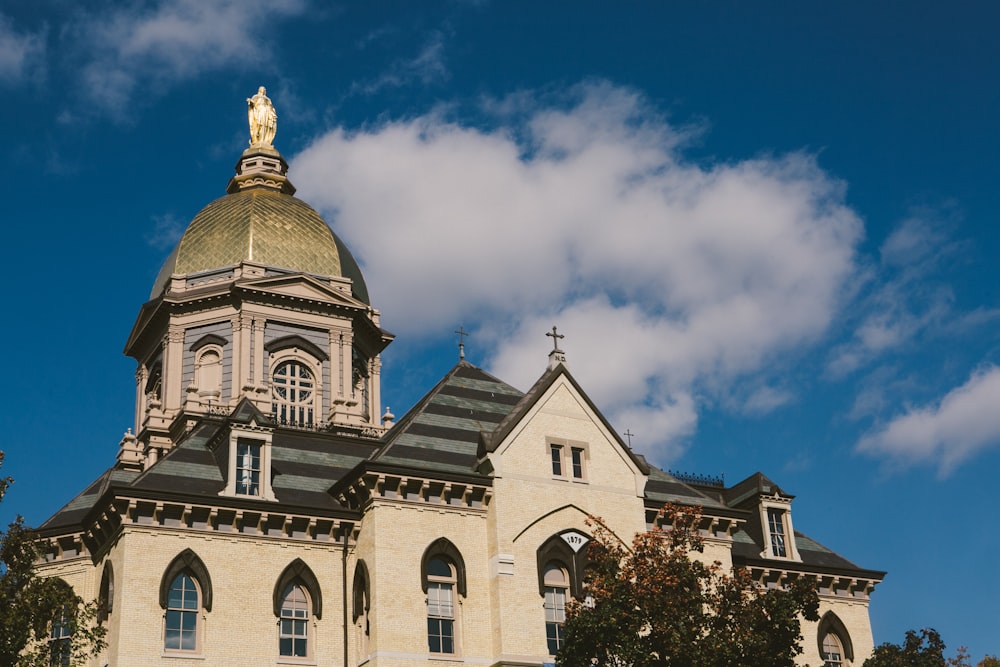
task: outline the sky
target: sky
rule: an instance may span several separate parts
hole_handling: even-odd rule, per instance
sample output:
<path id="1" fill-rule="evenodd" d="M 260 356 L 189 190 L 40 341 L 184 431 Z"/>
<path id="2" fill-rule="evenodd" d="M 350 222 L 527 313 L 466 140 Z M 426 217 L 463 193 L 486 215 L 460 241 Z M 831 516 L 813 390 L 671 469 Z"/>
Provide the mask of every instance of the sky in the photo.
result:
<path id="1" fill-rule="evenodd" d="M 397 340 L 383 353 L 382 400 L 399 417 L 459 360 L 455 330 L 464 326 L 468 360 L 525 391 L 544 370 L 555 324 L 573 375 L 635 450 L 663 468 L 741 480 L 759 469 L 792 495 L 795 527 L 863 567 L 890 572 L 873 596 L 870 610 L 876 643 L 901 641 L 907 628 L 935 627 L 952 650 L 966 644 L 974 658 L 1000 652 L 996 475 L 1000 468 L 1000 166 L 1000 44 L 995 35 L 1000 7 L 990 2 L 629 2 L 328 2 L 317 0 L 151 0 L 135 3 L 0 0 L 0 72 L 3 200 L 1 262 L 9 277 L 0 342 L 18 377 L 2 404 L 4 472 L 17 479 L 0 508 L 4 525 L 18 513 L 37 526 L 111 464 L 133 416 L 135 362 L 122 356 L 125 339 L 163 261 L 196 212 L 223 193 L 248 136 L 244 100 L 264 84 L 279 114 L 275 145 L 288 160 L 297 195 L 320 211 L 361 262 L 374 305 Z"/>

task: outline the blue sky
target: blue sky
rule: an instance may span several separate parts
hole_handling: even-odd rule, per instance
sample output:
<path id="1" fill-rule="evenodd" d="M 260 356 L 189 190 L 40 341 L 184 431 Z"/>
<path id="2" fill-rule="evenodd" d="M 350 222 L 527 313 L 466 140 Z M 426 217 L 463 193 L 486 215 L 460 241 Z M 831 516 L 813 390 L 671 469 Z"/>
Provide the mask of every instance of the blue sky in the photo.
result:
<path id="1" fill-rule="evenodd" d="M 543 334 L 558 324 L 572 371 L 620 431 L 631 430 L 635 449 L 663 467 L 740 479 L 760 469 L 794 495 L 795 526 L 864 567 L 890 571 L 870 607 L 877 642 L 900 641 L 907 628 L 936 627 L 951 648 L 968 644 L 974 657 L 1000 652 L 995 485 L 1000 462 L 1000 256 L 997 7 L 987 2 L 775 3 L 604 3 L 376 2 L 339 5 L 304 0 L 113 3 L 0 1 L 0 91 L 4 92 L 3 265 L 9 277 L 2 340 L 14 381 L 3 404 L 5 471 L 18 479 L 0 509 L 3 522 L 20 512 L 37 525 L 114 461 L 118 440 L 132 422 L 135 365 L 120 350 L 161 263 L 196 211 L 222 193 L 247 137 L 244 101 L 263 83 L 279 112 L 277 139 L 301 196 L 321 211 L 362 262 L 374 304 L 397 339 L 384 354 L 383 401 L 399 416 L 457 360 L 455 328 L 466 327 L 468 359 L 525 390 L 543 370 L 550 341 Z"/>

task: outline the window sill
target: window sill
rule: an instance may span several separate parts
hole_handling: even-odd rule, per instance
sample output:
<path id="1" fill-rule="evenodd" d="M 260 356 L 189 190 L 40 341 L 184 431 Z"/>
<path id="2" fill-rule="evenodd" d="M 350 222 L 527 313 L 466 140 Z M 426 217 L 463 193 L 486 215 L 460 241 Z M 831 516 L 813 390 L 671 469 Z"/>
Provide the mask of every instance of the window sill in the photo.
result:
<path id="1" fill-rule="evenodd" d="M 431 653 L 427 656 L 429 660 L 440 661 L 450 661 L 454 662 L 463 660 L 459 654 L 435 653 Z"/>
<path id="2" fill-rule="evenodd" d="M 276 665 L 287 665 L 308 666 L 314 666 L 318 664 L 314 658 L 297 658 L 289 656 L 284 656 L 278 658 L 275 662 Z"/>
<path id="3" fill-rule="evenodd" d="M 177 651 L 161 651 L 161 658 L 178 659 L 204 660 L 206 659 L 205 655 L 201 653 Z"/>

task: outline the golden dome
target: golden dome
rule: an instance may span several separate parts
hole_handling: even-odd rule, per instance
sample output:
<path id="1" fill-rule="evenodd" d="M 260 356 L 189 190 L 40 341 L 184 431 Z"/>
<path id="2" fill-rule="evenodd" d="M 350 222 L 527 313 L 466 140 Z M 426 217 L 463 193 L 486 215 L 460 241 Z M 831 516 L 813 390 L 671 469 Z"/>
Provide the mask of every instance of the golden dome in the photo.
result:
<path id="1" fill-rule="evenodd" d="M 157 298 L 166 287 L 172 274 L 187 275 L 235 266 L 246 261 L 274 268 L 328 277 L 344 277 L 352 279 L 354 296 L 368 304 L 367 290 L 360 269 L 348 250 L 323 219 L 312 207 L 288 193 L 295 190 L 288 184 L 271 182 L 263 186 L 259 178 L 252 183 L 231 185 L 228 194 L 210 203 L 197 214 L 188 226 L 180 241 L 163 266 L 155 282 L 150 298 Z"/>

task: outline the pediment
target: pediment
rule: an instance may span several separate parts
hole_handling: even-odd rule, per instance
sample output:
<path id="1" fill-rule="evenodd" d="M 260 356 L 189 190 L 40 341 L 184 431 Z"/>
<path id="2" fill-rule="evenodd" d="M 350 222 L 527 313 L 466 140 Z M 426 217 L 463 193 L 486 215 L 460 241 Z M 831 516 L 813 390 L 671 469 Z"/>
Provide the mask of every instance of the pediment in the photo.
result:
<path id="1" fill-rule="evenodd" d="M 345 281 L 343 289 L 307 275 L 298 274 L 287 276 L 276 276 L 253 279 L 239 282 L 238 287 L 260 293 L 266 293 L 296 299 L 323 302 L 349 307 L 365 309 L 366 305 L 352 296 L 350 292 L 350 283 Z"/>

